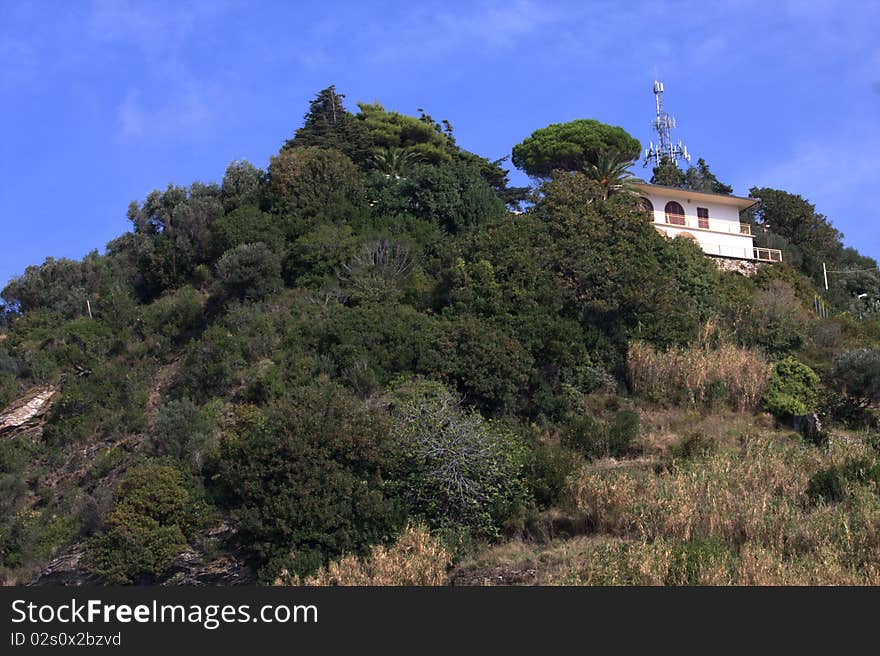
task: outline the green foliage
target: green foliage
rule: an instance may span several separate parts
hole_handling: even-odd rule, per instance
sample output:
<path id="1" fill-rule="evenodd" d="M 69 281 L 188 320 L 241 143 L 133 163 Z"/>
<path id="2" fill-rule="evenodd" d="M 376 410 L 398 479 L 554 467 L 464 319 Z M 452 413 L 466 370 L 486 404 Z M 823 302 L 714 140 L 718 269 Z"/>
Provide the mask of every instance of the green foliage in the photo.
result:
<path id="1" fill-rule="evenodd" d="M 777 417 L 783 419 L 810 414 L 817 410 L 820 378 L 810 367 L 789 357 L 775 363 L 773 371 L 762 401 L 765 408 Z"/>
<path id="2" fill-rule="evenodd" d="M 686 189 L 711 193 L 730 195 L 733 191 L 732 187 L 719 181 L 715 175 L 711 172 L 708 165 L 703 158 L 699 158 L 695 167 L 691 167 L 686 171 L 683 187 Z"/>
<path id="3" fill-rule="evenodd" d="M 873 349 L 860 349 L 842 353 L 833 362 L 835 382 L 843 392 L 860 400 L 865 404 L 875 404 L 880 402 L 880 348 Z"/>
<path id="4" fill-rule="evenodd" d="M 278 249 L 284 242 L 284 232 L 282 224 L 277 217 L 263 212 L 256 205 L 242 205 L 216 221 L 213 227 L 214 246 L 216 253 L 222 253 L 242 245 L 261 242 L 274 249 Z"/>
<path id="5" fill-rule="evenodd" d="M 276 212 L 290 215 L 290 224 L 287 228 L 289 237 L 294 237 L 313 225 L 317 217 L 337 221 L 352 217 L 365 202 L 363 177 L 351 159 L 339 151 L 315 147 L 297 148 L 286 147 L 270 160 L 268 184 L 267 191 L 271 205 Z"/>
<path id="6" fill-rule="evenodd" d="M 217 480 L 240 525 L 241 540 L 263 568 L 264 576 L 271 581 L 283 565 L 300 576 L 315 570 L 319 565 L 346 552 L 361 552 L 369 545 L 386 540 L 402 525 L 402 517 L 386 494 L 382 474 L 389 466 L 388 419 L 381 410 L 367 406 L 341 387 L 321 381 L 271 405 L 267 411 L 242 422 L 221 441 Z"/>
<path id="7" fill-rule="evenodd" d="M 132 261 L 139 275 L 133 283 L 144 299 L 153 298 L 166 289 L 176 287 L 187 281 L 198 265 L 207 262 L 211 256 L 212 225 L 224 213 L 220 187 L 195 183 L 188 188 L 170 185 L 164 192 L 152 191 L 141 205 L 134 201 L 129 207 L 128 216 L 134 227 L 134 235 L 111 243 L 111 251 Z"/>
<path id="8" fill-rule="evenodd" d="M 880 464 L 869 458 L 850 458 L 838 465 L 833 465 L 819 470 L 809 480 L 806 492 L 808 499 L 814 503 L 822 501 L 826 503 L 835 503 L 843 500 L 853 485 L 870 485 L 875 493 L 880 491 Z"/>
<path id="9" fill-rule="evenodd" d="M 822 262 L 834 262 L 840 256 L 842 234 L 832 227 L 824 215 L 816 212 L 815 206 L 799 195 L 776 189 L 752 187 L 749 191 L 750 197 L 760 199 L 760 203 L 749 211 L 749 218 L 759 226 L 766 226 L 774 233 L 786 239 L 793 245 L 799 249 L 803 257 L 804 272 L 818 280 L 822 269 Z"/>
<path id="10" fill-rule="evenodd" d="M 141 308 L 139 330 L 146 339 L 158 339 L 164 350 L 174 347 L 179 347 L 191 338 L 197 336 L 204 327 L 206 322 L 198 292 L 190 286 L 186 286 L 164 295 L 152 303 Z"/>
<path id="11" fill-rule="evenodd" d="M 525 483 L 531 496 L 540 507 L 549 507 L 562 499 L 568 477 L 575 472 L 577 467 L 581 460 L 574 452 L 564 447 L 543 443 L 539 443 L 533 449 L 525 469 Z"/>
<path id="12" fill-rule="evenodd" d="M 196 470 L 200 469 L 209 446 L 211 428 L 203 417 L 198 407 L 186 398 L 178 400 L 171 400 L 158 409 L 153 427 L 150 432 L 150 448 L 155 455 L 168 456 L 192 466 Z"/>
<path id="13" fill-rule="evenodd" d="M 265 173 L 245 160 L 231 162 L 225 171 L 220 191 L 220 198 L 225 212 L 230 213 L 245 206 L 255 206 L 260 200 L 261 184 Z"/>
<path id="14" fill-rule="evenodd" d="M 167 566 L 173 557 L 185 548 L 187 541 L 207 519 L 207 510 L 195 492 L 188 488 L 180 470 L 168 465 L 149 463 L 130 469 L 119 485 L 115 507 L 108 517 L 103 531 L 89 541 L 86 559 L 89 570 L 109 583 L 122 584 L 142 582 L 160 574 Z"/>
<path id="15" fill-rule="evenodd" d="M 590 164 L 597 165 L 602 157 L 613 153 L 622 161 L 631 161 L 638 157 L 641 149 L 640 143 L 620 127 L 607 125 L 592 119 L 580 119 L 566 123 L 553 124 L 535 131 L 521 143 L 513 147 L 512 163 L 533 177 L 548 178 L 554 170 L 581 171 Z"/>
<path id="16" fill-rule="evenodd" d="M 243 244 L 225 253 L 217 262 L 217 279 L 227 297 L 250 300 L 259 300 L 279 290 L 284 285 L 281 276 L 281 260 L 265 243 L 255 243 L 253 244 Z"/>
<path id="17" fill-rule="evenodd" d="M 456 385 L 466 400 L 489 413 L 502 413 L 515 410 L 520 395 L 524 392 L 534 360 L 518 341 L 503 334 L 484 321 L 474 316 L 462 316 L 450 323 L 446 331 L 440 335 L 435 347 L 439 361 L 437 365 L 447 378 Z"/>
<path id="18" fill-rule="evenodd" d="M 525 490 L 519 481 L 525 455 L 522 445 L 500 425 L 487 422 L 477 413 L 465 410 L 458 399 L 441 385 L 433 381 L 415 380 L 397 385 L 391 392 L 390 407 L 394 422 L 392 430 L 392 485 L 410 511 L 434 527 L 468 527 L 477 536 L 495 537 L 504 519 L 525 502 Z"/>
<path id="19" fill-rule="evenodd" d="M 295 136 L 284 145 L 289 148 L 317 147 L 327 149 L 334 149 L 345 154 L 355 162 L 364 163 L 368 157 L 370 142 L 368 131 L 362 122 L 344 108 L 343 102 L 346 95 L 337 93 L 332 85 L 318 93 L 310 103 L 309 110 L 304 117 L 304 125 L 296 131 Z"/>
<path id="20" fill-rule="evenodd" d="M 457 161 L 430 166 L 416 165 L 408 177 L 399 181 L 397 190 L 398 206 L 382 208 L 393 213 L 407 213 L 419 219 L 437 224 L 450 233 L 456 233 L 503 216 L 505 212 L 504 204 L 472 165 Z"/>
<path id="21" fill-rule="evenodd" d="M 222 394 L 235 382 L 237 373 L 243 368 L 245 363 L 241 353 L 241 345 L 235 337 L 220 325 L 214 324 L 205 331 L 199 340 L 190 345 L 181 363 L 175 390 L 178 396 L 187 396 L 198 402 L 203 402 L 213 396 Z"/>
<path id="22" fill-rule="evenodd" d="M 603 421 L 588 413 L 577 416 L 569 420 L 562 430 L 560 441 L 562 445 L 590 459 L 610 457 L 619 458 L 631 453 L 633 439 L 637 437 L 639 429 L 639 418 L 636 412 L 629 410 L 620 410 L 613 415 L 609 421 Z"/>
<path id="23" fill-rule="evenodd" d="M 360 111 L 356 118 L 366 131 L 375 153 L 390 149 L 402 149 L 414 154 L 426 163 L 437 164 L 450 161 L 457 149 L 447 134 L 428 117 L 423 114 L 423 119 L 408 116 L 392 111 L 387 111 L 380 103 L 358 103 Z"/>
<path id="24" fill-rule="evenodd" d="M 667 157 L 663 157 L 657 166 L 653 168 L 650 183 L 663 186 L 680 188 L 684 186 L 686 178 L 685 173 L 680 169 L 675 161 L 671 160 Z"/>

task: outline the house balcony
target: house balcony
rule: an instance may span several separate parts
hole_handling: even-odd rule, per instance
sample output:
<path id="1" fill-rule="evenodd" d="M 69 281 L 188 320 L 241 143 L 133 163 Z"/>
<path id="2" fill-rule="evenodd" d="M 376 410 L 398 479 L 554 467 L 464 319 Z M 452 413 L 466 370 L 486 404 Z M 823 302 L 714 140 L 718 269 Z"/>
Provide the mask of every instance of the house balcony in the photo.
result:
<path id="1" fill-rule="evenodd" d="M 692 229 L 731 234 L 751 236 L 752 233 L 750 224 L 744 224 L 731 221 L 720 220 L 678 215 L 666 215 L 661 218 L 655 215 L 654 223 L 661 225 L 669 225 L 679 227 L 686 227 Z"/>
<path id="2" fill-rule="evenodd" d="M 774 249 L 748 246 L 743 248 L 724 245 L 698 242 L 704 253 L 709 255 L 742 259 L 756 260 L 763 262 L 771 262 L 780 263 L 784 260 L 780 249 Z"/>

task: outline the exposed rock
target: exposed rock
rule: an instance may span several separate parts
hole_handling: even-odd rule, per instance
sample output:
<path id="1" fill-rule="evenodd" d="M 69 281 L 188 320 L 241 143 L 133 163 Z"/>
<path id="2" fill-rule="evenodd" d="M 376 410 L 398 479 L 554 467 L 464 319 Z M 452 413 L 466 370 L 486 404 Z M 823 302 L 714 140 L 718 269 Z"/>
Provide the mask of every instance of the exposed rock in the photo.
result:
<path id="1" fill-rule="evenodd" d="M 35 387 L 11 403 L 0 415 L 0 436 L 6 436 L 10 434 L 42 427 L 42 418 L 50 409 L 58 391 L 52 386 L 47 387 Z"/>
<path id="2" fill-rule="evenodd" d="M 60 556 L 51 561 L 35 578 L 29 585 L 47 585 L 72 586 L 93 585 L 98 583 L 95 577 L 86 572 L 81 564 L 85 549 L 84 543 L 77 543 Z"/>
<path id="3" fill-rule="evenodd" d="M 224 523 L 200 534 L 192 545 L 175 557 L 161 575 L 153 580 L 143 581 L 144 584 L 169 586 L 239 585 L 254 584 L 255 577 L 251 569 L 237 551 L 232 541 L 235 534 L 232 528 Z M 52 560 L 28 585 L 80 586 L 101 584 L 100 580 L 88 573 L 82 563 L 86 543 L 80 542 L 73 545 L 64 553 Z"/>
<path id="4" fill-rule="evenodd" d="M 756 260 L 752 260 L 719 256 L 707 254 L 715 263 L 718 269 L 722 271 L 732 271 L 748 277 L 754 275 L 758 270 L 762 263 Z"/>

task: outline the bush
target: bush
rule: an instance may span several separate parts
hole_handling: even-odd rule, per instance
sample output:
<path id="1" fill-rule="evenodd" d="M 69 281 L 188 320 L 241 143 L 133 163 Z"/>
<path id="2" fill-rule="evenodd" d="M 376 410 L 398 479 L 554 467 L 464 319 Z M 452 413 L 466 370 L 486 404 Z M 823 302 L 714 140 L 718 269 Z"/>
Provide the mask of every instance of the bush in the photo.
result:
<path id="1" fill-rule="evenodd" d="M 835 465 L 819 470 L 810 478 L 806 492 L 808 498 L 815 503 L 822 501 L 829 503 L 835 503 L 843 500 L 851 484 L 874 485 L 874 491 L 877 492 L 880 485 L 880 463 L 867 458 L 850 458 L 839 465 Z"/>
<path id="2" fill-rule="evenodd" d="M 589 414 L 584 414 L 569 421 L 563 429 L 561 436 L 562 445 L 584 455 L 590 459 L 609 457 L 621 458 L 630 452 L 632 442 L 638 434 L 639 424 L 638 414 L 630 410 L 621 410 L 613 415 L 610 421 L 606 422 L 601 421 Z"/>
<path id="3" fill-rule="evenodd" d="M 342 387 L 321 381 L 274 403 L 265 413 L 256 410 L 238 419 L 234 429 L 222 437 L 216 480 L 220 491 L 239 522 L 239 537 L 261 567 L 261 578 L 272 581 L 283 567 L 296 576 L 311 574 L 330 559 L 349 553 L 362 553 L 369 545 L 382 542 L 400 527 L 403 519 L 395 501 L 388 496 L 382 474 L 389 469 L 388 417 L 379 409 L 365 405 Z"/>
<path id="4" fill-rule="evenodd" d="M 710 453 L 716 449 L 716 441 L 700 430 L 694 430 L 684 434 L 678 443 L 673 446 L 672 451 L 673 457 L 677 459 L 689 459 L 702 457 Z"/>
<path id="5" fill-rule="evenodd" d="M 834 375 L 835 381 L 844 393 L 856 398 L 866 404 L 872 404 L 880 402 L 880 349 L 860 349 L 844 353 L 836 358 L 834 362 Z"/>
<path id="6" fill-rule="evenodd" d="M 182 345 L 192 337 L 196 335 L 204 328 L 205 320 L 198 292 L 190 286 L 185 286 L 158 299 L 149 305 L 143 307 L 140 316 L 141 332 L 146 339 L 159 338 L 164 349 Z"/>
<path id="7" fill-rule="evenodd" d="M 219 254 L 245 244 L 264 243 L 268 246 L 273 247 L 283 244 L 285 239 L 283 227 L 276 216 L 261 211 L 257 206 L 247 205 L 241 207 L 218 219 L 213 226 L 214 251 Z"/>
<path id="8" fill-rule="evenodd" d="M 495 537 L 502 523 L 525 503 L 525 490 L 520 480 L 526 453 L 514 436 L 497 424 L 486 422 L 478 413 L 464 409 L 459 399 L 438 383 L 420 380 L 398 384 L 391 393 L 393 473 L 395 488 L 410 511 L 434 527 L 467 527 L 480 536 Z"/>
<path id="9" fill-rule="evenodd" d="M 240 245 L 225 253 L 217 263 L 217 276 L 220 284 L 227 296 L 240 299 L 259 300 L 282 288 L 281 269 L 280 258 L 264 243 Z"/>
<path id="10" fill-rule="evenodd" d="M 451 323 L 445 333 L 438 338 L 436 345 L 437 367 L 446 374 L 447 379 L 455 383 L 465 399 L 490 414 L 499 414 L 514 410 L 520 396 L 525 390 L 534 361 L 530 353 L 515 339 L 503 334 L 481 319 L 473 316 L 462 316 Z"/>
<path id="11" fill-rule="evenodd" d="M 559 446 L 539 442 L 531 452 L 531 456 L 526 466 L 525 483 L 532 497 L 540 507 L 548 507 L 558 502 L 562 497 L 568 478 L 576 469 L 580 461 L 579 457 L 569 449 Z"/>
<path id="12" fill-rule="evenodd" d="M 150 432 L 150 446 L 155 455 L 172 457 L 177 460 L 185 462 L 196 470 L 201 469 L 210 436 L 210 428 L 197 407 L 187 397 L 179 400 L 171 400 L 157 410 L 154 426 Z"/>
<path id="13" fill-rule="evenodd" d="M 763 398 L 763 404 L 765 408 L 779 419 L 788 419 L 792 417 L 806 415 L 817 411 L 820 377 L 808 366 L 788 356 L 775 364 L 772 374 Z"/>
<path id="14" fill-rule="evenodd" d="M 206 508 L 196 494 L 187 488 L 182 473 L 172 466 L 151 463 L 132 468 L 119 485 L 116 504 L 101 533 L 91 538 L 87 546 L 86 563 L 88 570 L 112 584 L 137 583 L 161 574 L 173 557 L 185 548 L 187 541 L 206 520 Z"/>

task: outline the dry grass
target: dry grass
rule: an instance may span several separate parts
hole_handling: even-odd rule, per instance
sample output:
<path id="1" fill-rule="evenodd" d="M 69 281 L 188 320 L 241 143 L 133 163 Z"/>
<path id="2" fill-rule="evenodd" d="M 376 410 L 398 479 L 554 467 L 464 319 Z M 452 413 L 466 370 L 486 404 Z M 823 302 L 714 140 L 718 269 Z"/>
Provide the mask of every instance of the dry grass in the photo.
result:
<path id="1" fill-rule="evenodd" d="M 347 556 L 321 569 L 313 576 L 300 580 L 283 572 L 275 584 L 280 585 L 337 586 L 434 586 L 447 584 L 447 571 L 452 561 L 452 557 L 442 544 L 425 529 L 420 527 L 407 527 L 391 547 L 377 546 L 372 548 L 369 557 L 361 559 L 355 556 Z"/>
<path id="2" fill-rule="evenodd" d="M 685 349 L 671 349 L 666 352 L 658 352 L 645 343 L 633 343 L 630 348 L 628 356 L 628 374 L 631 387 L 635 394 L 656 402 L 688 405 L 692 407 L 723 405 L 737 411 L 751 410 L 756 407 L 771 374 L 771 367 L 764 356 L 751 350 L 725 344 L 713 349 L 701 346 Z"/>

